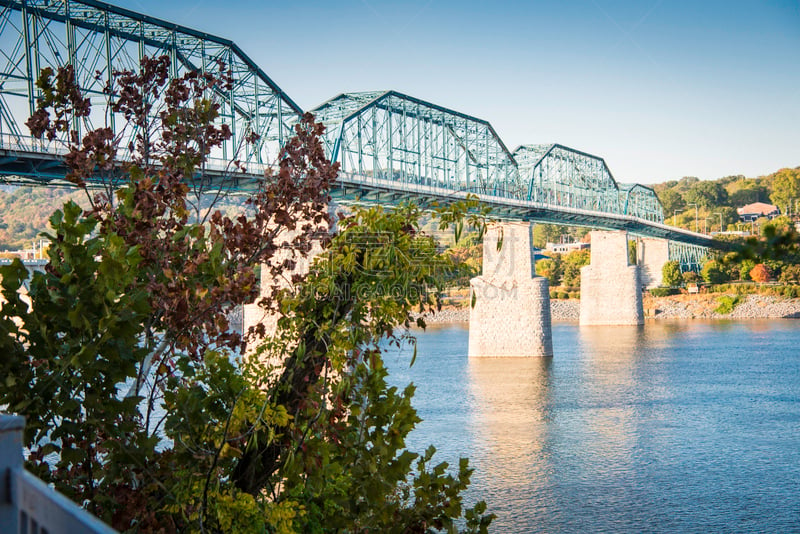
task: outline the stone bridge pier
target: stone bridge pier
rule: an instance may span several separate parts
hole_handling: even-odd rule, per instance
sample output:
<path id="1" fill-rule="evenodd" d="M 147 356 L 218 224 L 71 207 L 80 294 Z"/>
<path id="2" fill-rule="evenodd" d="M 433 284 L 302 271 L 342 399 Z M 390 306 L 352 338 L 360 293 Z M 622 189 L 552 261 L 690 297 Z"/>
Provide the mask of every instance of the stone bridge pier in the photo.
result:
<path id="1" fill-rule="evenodd" d="M 641 283 L 643 287 L 649 289 L 661 286 L 663 281 L 663 266 L 670 260 L 669 253 L 669 241 L 665 239 L 655 238 L 646 238 L 642 237 L 637 242 L 637 253 L 638 263 L 641 267 Z"/>
<path id="2" fill-rule="evenodd" d="M 483 247 L 483 275 L 473 278 L 470 282 L 469 357 L 525 357 L 552 356 L 551 318 L 548 280 L 543 277 L 535 277 L 535 262 L 532 243 L 533 224 L 526 223 L 497 223 L 489 226 L 484 236 Z"/>
<path id="3" fill-rule="evenodd" d="M 581 269 L 580 325 L 642 325 L 644 321 L 641 274 L 639 265 L 629 265 L 627 231 L 591 231 L 591 263 Z"/>

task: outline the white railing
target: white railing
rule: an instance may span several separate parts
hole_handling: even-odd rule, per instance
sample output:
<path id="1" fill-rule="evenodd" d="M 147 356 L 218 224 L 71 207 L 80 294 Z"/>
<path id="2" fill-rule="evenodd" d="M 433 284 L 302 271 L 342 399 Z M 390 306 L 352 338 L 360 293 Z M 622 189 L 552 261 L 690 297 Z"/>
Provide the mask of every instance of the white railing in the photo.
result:
<path id="1" fill-rule="evenodd" d="M 24 469 L 23 465 L 22 438 L 25 423 L 23 417 L 0 414 L 0 534 L 81 534 L 112 534 L 116 531 Z"/>

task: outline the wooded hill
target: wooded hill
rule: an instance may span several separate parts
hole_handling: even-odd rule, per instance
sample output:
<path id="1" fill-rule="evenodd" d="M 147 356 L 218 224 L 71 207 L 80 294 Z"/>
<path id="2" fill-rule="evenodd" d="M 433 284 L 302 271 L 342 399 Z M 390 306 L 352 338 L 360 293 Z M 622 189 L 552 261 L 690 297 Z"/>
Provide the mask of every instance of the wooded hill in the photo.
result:
<path id="1" fill-rule="evenodd" d="M 757 178 L 747 178 L 741 175 L 724 177 L 716 180 L 700 180 L 694 177 L 686 177 L 676 181 L 669 181 L 653 186 L 663 206 L 666 223 L 697 231 L 710 231 L 746 229 L 750 226 L 740 223 L 736 209 L 755 202 L 762 202 L 776 205 L 780 210 L 782 215 L 797 215 L 800 208 L 800 167 L 782 169 L 769 175 Z"/>

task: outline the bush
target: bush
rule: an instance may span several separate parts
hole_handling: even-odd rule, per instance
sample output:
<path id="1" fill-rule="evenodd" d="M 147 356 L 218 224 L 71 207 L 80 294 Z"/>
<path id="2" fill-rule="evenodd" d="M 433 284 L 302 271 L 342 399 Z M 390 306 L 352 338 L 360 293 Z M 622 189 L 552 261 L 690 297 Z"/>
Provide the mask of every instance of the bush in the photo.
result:
<path id="1" fill-rule="evenodd" d="M 730 313 L 734 310 L 736 306 L 744 300 L 740 295 L 732 296 L 728 295 L 724 295 L 717 298 L 718 305 L 714 311 L 719 314 L 722 314 L 726 315 Z"/>
<path id="2" fill-rule="evenodd" d="M 650 294 L 655 297 L 663 297 L 673 295 L 680 293 L 680 291 L 678 288 L 668 287 L 656 287 L 658 288 L 653 288 L 649 290 Z"/>
<path id="3" fill-rule="evenodd" d="M 680 268 L 680 264 L 676 261 L 667 261 L 662 268 L 662 282 L 663 286 L 670 287 L 681 286 L 683 279 Z"/>
<path id="4" fill-rule="evenodd" d="M 769 281 L 770 273 L 766 266 L 762 263 L 754 266 L 749 273 L 751 279 L 756 282 L 760 283 L 764 283 Z"/>

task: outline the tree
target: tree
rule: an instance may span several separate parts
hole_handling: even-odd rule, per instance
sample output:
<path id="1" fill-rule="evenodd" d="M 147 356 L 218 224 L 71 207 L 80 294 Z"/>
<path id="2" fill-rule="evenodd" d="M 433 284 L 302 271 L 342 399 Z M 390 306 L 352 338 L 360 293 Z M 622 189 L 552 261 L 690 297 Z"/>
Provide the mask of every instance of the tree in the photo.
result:
<path id="1" fill-rule="evenodd" d="M 788 265 L 784 267 L 781 273 L 779 280 L 782 284 L 800 284 L 800 265 Z"/>
<path id="2" fill-rule="evenodd" d="M 545 247 L 548 242 L 555 243 L 559 243 L 563 232 L 563 227 L 557 225 L 547 224 L 536 224 L 534 227 L 534 246 L 541 249 Z"/>
<path id="3" fill-rule="evenodd" d="M 711 209 L 725 204 L 728 199 L 727 192 L 723 186 L 717 182 L 707 181 L 699 181 L 691 186 L 684 196 L 687 203 L 692 204 L 696 204 L 701 207 Z"/>
<path id="4" fill-rule="evenodd" d="M 705 262 L 700 274 L 704 281 L 709 284 L 720 284 L 728 281 L 725 274 L 718 261 L 712 259 Z"/>
<path id="5" fill-rule="evenodd" d="M 756 264 L 754 260 L 749 259 L 745 259 L 740 262 L 739 271 L 740 279 L 744 281 L 752 280 L 751 279 L 749 272 L 754 268 Z"/>
<path id="6" fill-rule="evenodd" d="M 682 275 L 683 281 L 686 284 L 697 284 L 702 280 L 699 274 L 694 271 L 685 271 Z"/>
<path id="7" fill-rule="evenodd" d="M 222 64 L 218 73 L 192 73 L 168 83 L 168 58 L 144 59 L 139 73 L 119 72 L 114 110 L 127 117 L 133 148 L 124 162 L 117 155 L 124 137 L 101 127 L 79 141 L 69 128 L 91 110 L 79 92 L 70 67 L 44 72 L 38 83 L 45 97 L 29 123 L 35 135 L 66 139 L 71 180 L 80 187 L 99 174 L 106 179 L 104 191 L 90 195 L 91 207 L 85 211 L 71 201 L 52 216 L 47 271 L 30 279 L 30 307 L 19 291 L 28 274 L 20 262 L 1 268 L 3 301 L 0 311 L 0 370 L 7 379 L 0 383 L 0 404 L 29 417 L 25 436 L 30 470 L 119 529 L 144 531 L 318 531 L 331 524 L 343 530 L 450 529 L 463 516 L 467 530 L 485 530 L 492 518 L 483 514 L 485 504 L 466 511 L 459 495 L 469 482 L 470 469 L 464 460 L 454 476 L 442 465 L 430 466 L 432 449 L 420 456 L 404 450 L 404 438 L 418 420 L 410 404 L 411 387 L 401 394 L 386 385 L 379 343 L 405 341 L 395 325 L 409 322 L 412 309 L 430 310 L 451 264 L 419 230 L 419 210 L 409 206 L 392 213 L 362 209 L 340 223 L 340 234 L 328 238 L 327 191 L 338 169 L 325 159 L 319 136 L 323 128 L 306 115 L 280 155 L 278 171 L 265 177 L 264 188 L 249 199 L 250 216 L 231 219 L 214 210 L 203 215 L 187 181 L 230 132 L 219 120 L 219 105 L 208 97 L 232 83 Z M 229 311 L 259 294 L 254 269 L 259 263 L 274 276 L 286 275 L 296 257 L 276 254 L 283 248 L 303 255 L 315 240 L 329 247 L 307 278 L 294 274 L 297 294 L 275 285 L 261 302 L 266 309 L 284 313 L 277 335 L 264 341 L 253 358 L 236 356 L 247 340 L 228 327 Z M 467 209 L 456 205 L 441 218 L 454 221 Z M 118 190 L 112 186 L 121 174 L 128 179 Z M 251 346 L 263 332 L 250 332 Z"/>
<path id="8" fill-rule="evenodd" d="M 729 193 L 729 202 L 734 207 L 741 207 L 753 203 L 764 201 L 768 199 L 767 187 L 758 184 L 753 180 L 742 180 L 739 188 Z"/>
<path id="9" fill-rule="evenodd" d="M 662 285 L 668 287 L 676 287 L 681 285 L 683 281 L 679 262 L 675 261 L 667 261 L 662 268 Z"/>
<path id="10" fill-rule="evenodd" d="M 580 286 L 581 267 L 590 264 L 590 250 L 585 249 L 572 251 L 562 256 L 563 273 L 562 278 L 562 285 L 568 287 L 572 287 L 576 288 Z"/>
<path id="11" fill-rule="evenodd" d="M 550 287 L 554 287 L 560 284 L 562 273 L 562 264 L 560 255 L 555 255 L 551 258 L 546 258 L 536 261 L 535 268 L 537 275 L 547 278 Z"/>
<path id="12" fill-rule="evenodd" d="M 752 268 L 749 273 L 750 278 L 754 281 L 758 283 L 764 283 L 768 282 L 770 277 L 770 273 L 766 266 L 762 263 L 759 263 Z"/>
<path id="13" fill-rule="evenodd" d="M 800 199 L 800 169 L 783 168 L 774 175 L 772 182 L 772 192 L 770 195 L 771 202 L 779 207 L 785 213 L 790 211 L 794 211 L 794 204 L 795 200 Z"/>
<path id="14" fill-rule="evenodd" d="M 659 200 L 661 201 L 664 211 L 665 217 L 669 217 L 676 211 L 681 211 L 686 208 L 686 204 L 682 195 L 677 191 L 673 189 L 667 189 L 658 193 Z"/>

